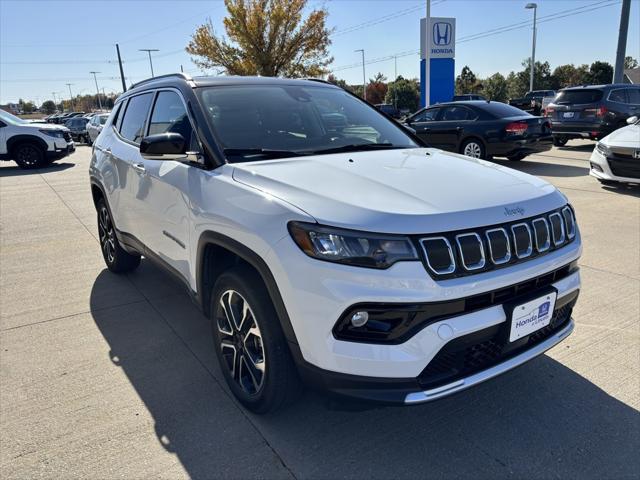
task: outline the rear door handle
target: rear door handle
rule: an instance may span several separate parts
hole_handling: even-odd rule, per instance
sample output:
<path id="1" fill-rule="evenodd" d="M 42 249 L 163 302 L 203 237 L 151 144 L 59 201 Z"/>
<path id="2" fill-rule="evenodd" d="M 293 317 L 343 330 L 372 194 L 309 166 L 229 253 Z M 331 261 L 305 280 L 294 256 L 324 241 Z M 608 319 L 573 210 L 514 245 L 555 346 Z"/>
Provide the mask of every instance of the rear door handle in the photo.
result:
<path id="1" fill-rule="evenodd" d="M 141 174 L 145 174 L 146 172 L 146 170 L 143 163 L 136 163 L 132 165 L 135 171 Z"/>

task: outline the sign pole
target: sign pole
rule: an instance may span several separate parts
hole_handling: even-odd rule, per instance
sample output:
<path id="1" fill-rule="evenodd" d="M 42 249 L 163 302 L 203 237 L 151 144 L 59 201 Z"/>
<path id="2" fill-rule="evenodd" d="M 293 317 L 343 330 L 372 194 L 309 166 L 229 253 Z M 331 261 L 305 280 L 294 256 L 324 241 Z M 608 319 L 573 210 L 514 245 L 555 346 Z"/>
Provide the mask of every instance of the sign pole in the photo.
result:
<path id="1" fill-rule="evenodd" d="M 431 33 L 430 28 L 430 0 L 426 0 L 426 18 L 425 47 L 425 107 L 428 107 L 430 104 L 430 37 Z"/>

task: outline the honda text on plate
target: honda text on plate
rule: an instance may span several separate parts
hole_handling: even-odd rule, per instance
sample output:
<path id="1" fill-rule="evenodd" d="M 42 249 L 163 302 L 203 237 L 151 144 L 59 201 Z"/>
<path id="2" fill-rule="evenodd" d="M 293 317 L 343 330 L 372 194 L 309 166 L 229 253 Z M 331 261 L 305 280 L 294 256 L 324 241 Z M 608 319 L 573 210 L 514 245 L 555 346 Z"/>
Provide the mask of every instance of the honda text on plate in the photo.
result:
<path id="1" fill-rule="evenodd" d="M 194 78 L 176 74 L 143 81 L 121 96 L 95 142 L 89 173 L 97 212 L 100 244 L 108 269 L 119 274 L 137 268 L 142 256 L 164 267 L 182 281 L 211 323 L 215 351 L 230 390 L 246 408 L 260 413 L 276 410 L 294 399 L 303 383 L 344 396 L 389 403 L 418 404 L 461 391 L 527 362 L 565 339 L 575 328 L 571 315 L 581 285 L 577 264 L 582 245 L 573 210 L 562 193 L 541 179 L 478 159 L 423 147 L 419 138 L 354 95 L 322 81 L 232 77 Z"/>

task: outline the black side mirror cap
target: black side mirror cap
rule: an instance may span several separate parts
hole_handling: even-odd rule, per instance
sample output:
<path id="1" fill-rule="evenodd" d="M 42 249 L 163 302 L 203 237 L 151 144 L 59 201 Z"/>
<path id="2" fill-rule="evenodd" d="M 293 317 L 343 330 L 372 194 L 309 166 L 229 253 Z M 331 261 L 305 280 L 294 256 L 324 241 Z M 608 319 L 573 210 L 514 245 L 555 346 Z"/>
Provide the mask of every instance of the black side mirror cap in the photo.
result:
<path id="1" fill-rule="evenodd" d="M 150 135 L 142 139 L 140 146 L 140 152 L 145 159 L 154 160 L 177 160 L 186 157 L 186 143 L 184 138 L 181 134 L 172 132 L 167 132 L 159 134 Z"/>

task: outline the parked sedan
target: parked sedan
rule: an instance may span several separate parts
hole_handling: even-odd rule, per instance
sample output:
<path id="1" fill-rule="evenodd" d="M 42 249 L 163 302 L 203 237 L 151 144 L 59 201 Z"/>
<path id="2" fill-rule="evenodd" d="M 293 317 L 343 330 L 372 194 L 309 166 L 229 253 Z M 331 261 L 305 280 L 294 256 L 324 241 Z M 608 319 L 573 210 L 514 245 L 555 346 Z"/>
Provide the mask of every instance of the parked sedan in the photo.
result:
<path id="1" fill-rule="evenodd" d="M 608 185 L 618 182 L 623 183 L 640 183 L 640 120 L 636 115 L 627 119 L 628 125 L 616 130 L 598 142 L 590 158 L 590 174 L 603 184 Z"/>
<path id="2" fill-rule="evenodd" d="M 104 114 L 97 114 L 92 117 L 87 124 L 88 144 L 91 145 L 95 140 L 101 131 L 108 118 L 109 112 Z"/>
<path id="3" fill-rule="evenodd" d="M 70 119 L 65 122 L 65 126 L 70 130 L 72 137 L 74 141 L 82 141 L 89 144 L 89 139 L 87 129 L 87 123 L 89 119 L 82 117 L 75 117 Z"/>
<path id="4" fill-rule="evenodd" d="M 519 109 L 500 102 L 480 101 L 466 101 L 445 103 L 423 109 L 408 118 L 405 122 L 424 141 L 430 146 L 454 152 L 458 152 L 471 157 L 489 159 L 494 156 L 506 157 L 514 161 L 521 160 L 531 154 L 549 150 L 552 146 L 552 136 L 548 119 L 533 116 Z"/>

